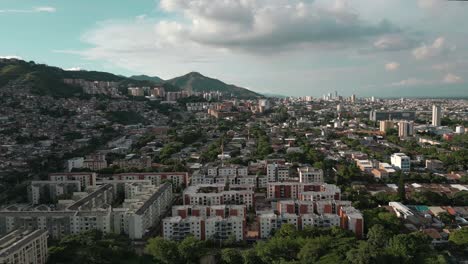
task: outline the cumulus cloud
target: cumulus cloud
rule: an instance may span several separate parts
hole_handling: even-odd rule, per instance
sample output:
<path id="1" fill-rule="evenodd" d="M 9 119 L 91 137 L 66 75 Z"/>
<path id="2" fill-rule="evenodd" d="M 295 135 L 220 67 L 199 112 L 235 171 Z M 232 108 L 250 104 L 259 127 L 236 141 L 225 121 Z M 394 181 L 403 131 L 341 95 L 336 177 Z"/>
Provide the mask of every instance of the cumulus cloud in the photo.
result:
<path id="1" fill-rule="evenodd" d="M 443 82 L 445 83 L 452 84 L 459 83 L 463 83 L 463 79 L 461 77 L 451 73 L 449 73 L 444 77 Z"/>
<path id="2" fill-rule="evenodd" d="M 385 69 L 388 71 L 395 71 L 399 69 L 400 65 L 399 63 L 395 62 L 390 62 L 386 64 L 385 65 Z"/>
<path id="3" fill-rule="evenodd" d="M 420 60 L 438 56 L 446 54 L 456 49 L 456 47 L 454 46 L 450 46 L 446 41 L 444 37 L 438 37 L 431 45 L 423 44 L 419 47 L 413 50 L 413 55 L 416 59 Z"/>
<path id="4" fill-rule="evenodd" d="M 159 5 L 163 10 L 184 16 L 187 22 L 159 23 L 158 27 L 160 31 L 173 33 L 162 37 L 184 37 L 199 44 L 234 49 L 259 50 L 275 50 L 292 46 L 323 43 L 331 43 L 355 41 L 367 37 L 400 31 L 389 22 L 384 20 L 375 24 L 363 21 L 358 14 L 351 9 L 346 2 L 341 0 L 330 3 L 326 3 L 318 1 L 309 2 L 276 0 L 272 1 L 258 0 L 236 0 L 222 1 L 200 0 L 162 0 Z M 179 30 L 174 32 L 170 31 L 165 27 L 174 27 L 173 23 L 176 23 Z"/>
<path id="5" fill-rule="evenodd" d="M 40 6 L 42 7 L 37 7 L 29 9 L 0 9 L 0 13 L 52 13 L 56 12 L 56 8 L 55 7 L 45 6 Z"/>

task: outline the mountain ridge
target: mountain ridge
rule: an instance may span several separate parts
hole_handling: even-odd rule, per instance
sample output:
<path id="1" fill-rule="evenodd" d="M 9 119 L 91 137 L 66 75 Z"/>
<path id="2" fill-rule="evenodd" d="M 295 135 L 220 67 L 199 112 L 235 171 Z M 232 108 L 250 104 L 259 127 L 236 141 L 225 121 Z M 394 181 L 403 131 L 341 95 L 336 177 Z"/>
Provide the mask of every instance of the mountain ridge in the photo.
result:
<path id="1" fill-rule="evenodd" d="M 191 90 L 195 92 L 214 91 L 219 91 L 225 93 L 230 93 L 240 98 L 256 98 L 264 96 L 257 93 L 235 85 L 225 83 L 219 80 L 205 76 L 198 72 L 191 72 L 181 76 L 165 81 L 156 76 L 136 75 L 129 77 L 121 76 L 106 72 L 81 70 L 79 71 L 73 71 L 65 70 L 61 68 L 44 64 L 37 64 L 32 61 L 28 62 L 23 60 L 13 59 L 0 59 L 0 88 L 12 81 L 28 84 L 36 94 L 43 95 L 49 95 L 55 97 L 69 97 L 79 95 L 83 95 L 83 90 L 79 87 L 73 85 L 65 84 L 62 79 L 82 79 L 90 81 L 107 81 L 118 82 L 120 87 L 125 94 L 124 88 L 131 86 L 150 86 L 159 85 L 164 87 L 168 91 L 174 91 Z"/>
<path id="2" fill-rule="evenodd" d="M 240 87 L 232 84 L 228 84 L 220 80 L 214 78 L 208 77 L 196 71 L 192 71 L 184 75 L 167 80 L 166 82 L 179 87 L 185 90 L 191 90 L 194 92 L 203 92 L 218 91 L 232 94 L 240 98 L 253 98 L 264 97 L 260 94 L 246 88 Z"/>

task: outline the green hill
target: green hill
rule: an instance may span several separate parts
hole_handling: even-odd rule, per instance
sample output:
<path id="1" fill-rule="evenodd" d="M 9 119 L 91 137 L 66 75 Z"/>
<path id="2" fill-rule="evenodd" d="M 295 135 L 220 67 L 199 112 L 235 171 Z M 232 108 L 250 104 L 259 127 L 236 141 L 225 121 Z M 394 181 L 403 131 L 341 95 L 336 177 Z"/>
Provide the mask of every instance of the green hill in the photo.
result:
<path id="1" fill-rule="evenodd" d="M 12 82 L 23 85 L 30 88 L 31 93 L 41 95 L 49 95 L 55 97 L 69 97 L 83 94 L 82 88 L 65 84 L 62 80 L 66 74 L 62 69 L 41 64 L 36 64 L 33 62 L 27 62 L 20 60 L 12 60 L 0 59 L 0 88 Z"/>
<path id="2" fill-rule="evenodd" d="M 30 88 L 31 93 L 39 95 L 47 95 L 55 97 L 70 97 L 83 95 L 83 91 L 81 87 L 66 84 L 62 81 L 67 78 L 74 79 L 82 79 L 92 81 L 106 81 L 119 82 L 120 85 L 125 88 L 132 85 L 139 86 L 152 86 L 153 82 L 135 80 L 105 72 L 91 71 L 67 71 L 60 68 L 32 62 L 27 62 L 22 60 L 10 59 L 0 59 L 0 88 L 12 82 L 23 85 Z"/>
<path id="3" fill-rule="evenodd" d="M 164 82 L 164 80 L 156 76 L 138 75 L 133 75 L 135 76 L 131 76 L 128 78 L 140 81 L 148 81 L 152 82 L 156 84 L 160 84 Z"/>
<path id="4" fill-rule="evenodd" d="M 263 96 L 247 89 L 230 84 L 227 84 L 219 80 L 207 77 L 199 73 L 195 72 L 192 72 L 185 75 L 168 80 L 167 82 L 173 85 L 180 87 L 184 90 L 191 90 L 195 92 L 212 91 L 218 91 L 226 93 L 230 93 L 240 98 L 250 98 L 263 97 Z"/>
<path id="5" fill-rule="evenodd" d="M 39 95 L 47 95 L 55 97 L 70 97 L 83 95 L 83 91 L 81 87 L 65 84 L 62 79 L 82 79 L 92 81 L 110 81 L 119 83 L 119 88 L 124 95 L 128 86 L 150 86 L 159 85 L 164 87 L 166 91 L 172 91 L 191 90 L 195 92 L 212 91 L 218 91 L 231 94 L 240 98 L 251 98 L 264 97 L 259 94 L 244 88 L 222 82 L 222 81 L 204 76 L 199 73 L 194 72 L 166 81 L 163 80 L 158 77 L 152 77 L 144 75 L 134 76 L 129 78 L 105 72 L 91 71 L 67 71 L 57 67 L 14 59 L 0 59 L 0 89 L 7 84 L 12 83 L 23 85 L 30 88 L 31 93 Z"/>

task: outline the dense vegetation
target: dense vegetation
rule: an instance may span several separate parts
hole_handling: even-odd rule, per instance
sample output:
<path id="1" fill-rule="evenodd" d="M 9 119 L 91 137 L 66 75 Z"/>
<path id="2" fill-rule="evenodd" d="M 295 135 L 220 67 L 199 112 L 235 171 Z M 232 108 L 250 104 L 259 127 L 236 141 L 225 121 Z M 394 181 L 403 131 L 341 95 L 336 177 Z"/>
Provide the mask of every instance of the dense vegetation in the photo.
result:
<path id="1" fill-rule="evenodd" d="M 104 234 L 99 231 L 94 230 L 82 233 L 65 237 L 57 244 L 49 248 L 49 255 L 48 264 L 81 264 L 86 263 L 91 264 L 136 263 L 151 263 L 151 261 L 145 261 L 145 259 L 135 254 L 130 245 L 129 239 L 124 236 L 109 234 Z"/>
<path id="2" fill-rule="evenodd" d="M 423 233 L 417 232 L 406 234 L 400 234 L 399 224 L 392 223 L 393 220 L 382 219 L 374 220 L 375 224 L 370 228 L 366 240 L 357 240 L 352 233 L 338 228 L 325 229 L 319 228 L 308 228 L 302 231 L 297 231 L 292 225 L 284 224 L 274 235 L 271 239 L 257 243 L 252 247 L 244 243 L 237 244 L 227 243 L 217 243 L 213 241 L 200 241 L 190 236 L 179 242 L 165 240 L 159 237 L 150 239 L 146 249 L 147 253 L 153 256 L 156 263 L 198 263 L 200 258 L 210 256 L 219 263 L 231 264 L 296 263 L 425 263 L 449 263 L 449 257 L 442 251 L 432 250 L 430 245 L 431 239 Z M 451 246 L 456 248 L 467 244 L 467 230 L 454 231 Z"/>

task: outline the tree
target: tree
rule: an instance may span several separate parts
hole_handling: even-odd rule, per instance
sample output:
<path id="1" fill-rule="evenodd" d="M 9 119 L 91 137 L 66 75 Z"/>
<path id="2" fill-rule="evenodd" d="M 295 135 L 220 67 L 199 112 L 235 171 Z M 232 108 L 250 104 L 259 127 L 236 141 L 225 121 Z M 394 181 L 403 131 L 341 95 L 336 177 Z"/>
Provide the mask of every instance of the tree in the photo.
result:
<path id="1" fill-rule="evenodd" d="M 204 242 L 199 240 L 193 236 L 188 236 L 183 240 L 179 243 L 178 247 L 179 253 L 182 258 L 184 261 L 184 263 L 198 263 L 200 258 L 205 252 L 205 244 Z"/>
<path id="2" fill-rule="evenodd" d="M 256 248 L 257 254 L 263 262 L 268 263 L 278 263 L 281 261 L 287 261 L 296 260 L 296 256 L 300 249 L 300 246 L 297 240 L 290 238 L 273 237 L 267 242 L 261 242 L 257 243 Z"/>
<path id="3" fill-rule="evenodd" d="M 455 231 L 454 230 L 452 234 L 450 234 L 449 241 L 457 246 L 466 250 L 468 247 L 468 228 L 465 227 Z"/>
<path id="4" fill-rule="evenodd" d="M 405 185 L 404 174 L 400 171 L 398 171 L 397 174 L 398 178 L 399 176 L 398 188 L 398 192 L 399 200 L 403 202 L 407 201 L 406 200 L 406 194 Z"/>
<path id="5" fill-rule="evenodd" d="M 356 248 L 351 250 L 346 253 L 346 258 L 350 263 L 355 264 L 361 264 L 382 263 L 386 263 L 385 258 L 384 252 L 379 248 L 375 248 L 368 243 L 364 242 L 365 241 L 360 241 L 359 246 Z"/>
<path id="6" fill-rule="evenodd" d="M 391 238 L 389 242 L 388 248 L 388 252 L 396 259 L 401 262 L 408 263 L 420 262 L 430 250 L 429 244 L 431 239 L 425 234 L 421 232 L 415 232 L 410 234 L 399 234 Z"/>
<path id="7" fill-rule="evenodd" d="M 222 263 L 227 264 L 236 264 L 243 263 L 243 257 L 239 250 L 231 248 L 226 248 L 221 251 L 221 259 Z"/>
<path id="8" fill-rule="evenodd" d="M 62 239 L 56 246 L 52 246 L 49 250 L 49 258 L 48 263 L 54 264 L 57 263 L 69 263 L 74 264 L 89 263 L 94 264 L 128 263 L 140 259 L 131 249 L 130 242 L 126 237 L 113 234 L 105 234 L 96 230 L 92 230 L 83 233 L 67 236 Z"/>
<path id="9" fill-rule="evenodd" d="M 450 214 L 446 212 L 441 212 L 443 213 L 440 213 L 436 216 L 446 225 L 450 225 L 455 223 L 455 216 Z"/>
<path id="10" fill-rule="evenodd" d="M 318 260 L 322 256 L 326 254 L 327 253 L 332 242 L 332 238 L 329 236 L 322 236 L 320 237 L 315 238 L 311 239 L 308 239 L 304 246 L 301 249 L 298 255 L 299 258 L 302 263 L 312 263 Z"/>
<path id="11" fill-rule="evenodd" d="M 385 229 L 385 227 L 379 224 L 376 224 L 369 229 L 367 236 L 369 245 L 374 248 L 382 248 L 386 246 L 391 236 L 390 232 Z"/>
<path id="12" fill-rule="evenodd" d="M 246 264 L 263 264 L 262 260 L 260 258 L 257 254 L 255 249 L 249 249 L 242 252 L 243 259 L 243 263 Z"/>
<path id="13" fill-rule="evenodd" d="M 161 237 L 156 237 L 149 240 L 147 245 L 145 251 L 152 256 L 156 260 L 162 263 L 170 264 L 175 263 L 182 263 L 180 255 L 177 249 L 177 242 L 166 240 Z"/>

